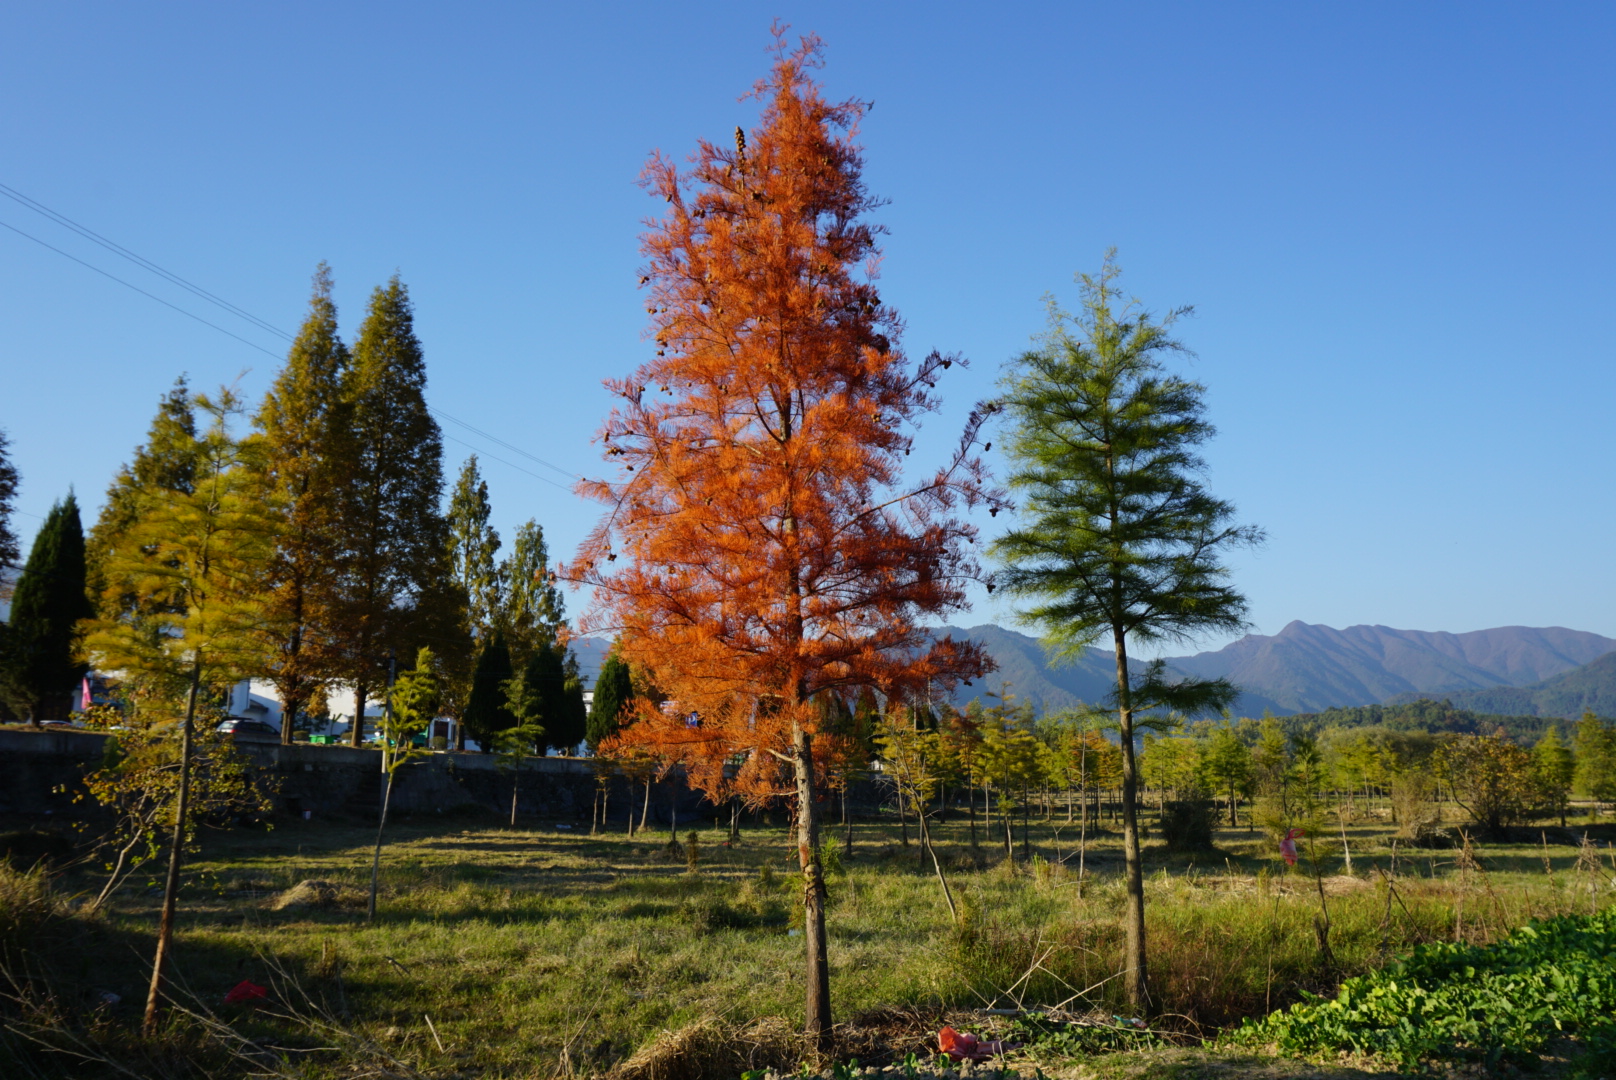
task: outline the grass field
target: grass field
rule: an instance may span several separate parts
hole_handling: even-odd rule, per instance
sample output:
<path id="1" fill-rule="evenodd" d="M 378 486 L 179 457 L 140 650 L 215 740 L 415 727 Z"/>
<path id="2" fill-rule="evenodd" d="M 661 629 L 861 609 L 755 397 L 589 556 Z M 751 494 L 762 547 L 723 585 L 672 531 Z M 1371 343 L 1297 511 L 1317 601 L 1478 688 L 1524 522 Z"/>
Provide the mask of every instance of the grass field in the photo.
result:
<path id="1" fill-rule="evenodd" d="M 301 822 L 208 835 L 188 867 L 176 952 L 177 973 L 197 1016 L 178 1016 L 166 1049 L 143 1047 L 130 1035 L 142 1004 L 158 901 L 140 877 L 97 917 L 75 915 L 70 898 L 92 888 L 91 875 L 67 873 L 31 902 L 15 874 L 0 922 L 12 984 L 14 1028 L 72 1034 L 79 1053 L 123 1064 L 65 1058 L 9 1034 L 10 1076 L 235 1075 L 531 1077 L 606 1073 L 665 1080 L 793 1062 L 800 1053 L 787 1034 L 802 1015 L 797 886 L 783 828 L 748 827 L 732 849 L 712 824 L 696 834 L 696 868 L 685 845 L 671 852 L 668 832 L 593 837 L 548 825 L 510 829 L 480 818 L 390 825 L 377 920 L 363 918 L 373 828 Z M 1186 1044 L 1372 969 L 1423 941 L 1490 942 L 1529 920 L 1609 904 L 1615 867 L 1577 870 L 1578 849 L 1562 842 L 1480 845 L 1473 868 L 1455 851 L 1392 849 L 1388 829 L 1372 821 L 1346 829 L 1353 873 L 1345 873 L 1339 838 L 1320 847 L 1332 963 L 1321 958 L 1319 883 L 1305 865 L 1289 870 L 1261 834 L 1222 829 L 1215 853 L 1193 858 L 1149 851 L 1147 881 L 1151 977 L 1166 1042 Z M 830 880 L 830 958 L 842 1056 L 888 1061 L 929 1051 L 934 1030 L 948 1016 L 981 1030 L 1007 1022 L 972 1010 L 1060 1006 L 1072 1013 L 1118 1013 L 1120 842 L 1108 833 L 1090 841 L 1083 886 L 1074 873 L 1077 827 L 1033 821 L 1030 861 L 1006 862 L 1002 846 L 971 847 L 958 819 L 938 829 L 939 852 L 962 912 L 952 921 L 935 874 L 893 824 L 859 823 Z M 1144 1048 L 1121 1056 L 1036 1052 L 1028 1059 L 1049 1073 L 1099 1068 L 1122 1075 L 1194 1074 L 1206 1050 Z M 271 988 L 273 1007 L 251 1012 L 222 1006 L 224 995 L 244 978 Z M 1296 1067 L 1277 1061 L 1250 1064 L 1240 1069 L 1289 1076 Z"/>

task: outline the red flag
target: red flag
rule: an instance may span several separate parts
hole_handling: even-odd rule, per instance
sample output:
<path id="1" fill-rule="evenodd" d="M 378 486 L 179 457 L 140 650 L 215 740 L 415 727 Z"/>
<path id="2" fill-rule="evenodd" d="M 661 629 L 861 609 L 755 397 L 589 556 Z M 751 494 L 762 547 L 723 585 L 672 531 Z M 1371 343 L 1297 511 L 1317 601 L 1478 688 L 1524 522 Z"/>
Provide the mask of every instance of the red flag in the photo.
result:
<path id="1" fill-rule="evenodd" d="M 243 980 L 227 993 L 224 999 L 224 1004 L 228 1005 L 245 1004 L 252 1004 L 263 1000 L 267 997 L 268 991 L 265 987 L 259 986 L 248 980 Z"/>
<path id="2" fill-rule="evenodd" d="M 1295 838 L 1302 835 L 1302 830 L 1292 827 L 1280 844 L 1280 850 L 1288 865 L 1295 866 L 1297 862 L 1297 850 L 1295 842 Z"/>

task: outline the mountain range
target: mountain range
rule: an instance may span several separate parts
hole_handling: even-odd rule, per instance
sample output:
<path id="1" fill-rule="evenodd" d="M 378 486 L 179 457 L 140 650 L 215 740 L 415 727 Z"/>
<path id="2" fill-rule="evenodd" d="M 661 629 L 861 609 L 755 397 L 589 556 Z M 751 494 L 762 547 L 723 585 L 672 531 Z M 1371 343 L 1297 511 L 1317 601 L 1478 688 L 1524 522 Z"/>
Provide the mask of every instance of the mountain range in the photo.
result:
<path id="1" fill-rule="evenodd" d="M 1459 707 L 1495 714 L 1577 716 L 1587 707 L 1608 715 L 1616 709 L 1616 639 L 1563 628 L 1503 627 L 1457 634 L 1361 625 L 1340 629 L 1294 621 L 1274 635 L 1248 635 L 1220 649 L 1166 659 L 1170 669 L 1188 676 L 1229 679 L 1244 691 L 1233 709 L 1238 715 L 1285 714 L 1427 697 L 1450 698 Z M 988 692 L 1011 692 L 1047 711 L 1102 700 L 1114 685 L 1115 654 L 1092 648 L 1073 661 L 1052 663 L 1036 639 L 992 624 L 967 628 L 945 627 L 935 632 L 980 641 L 1000 666 L 987 680 Z M 981 685 L 957 688 L 952 700 L 961 705 L 984 692 Z"/>
<path id="2" fill-rule="evenodd" d="M 1361 625 L 1340 629 L 1294 621 L 1274 635 L 1248 635 L 1217 650 L 1166 658 L 1170 670 L 1186 676 L 1228 679 L 1243 690 L 1232 711 L 1241 716 L 1260 716 L 1265 710 L 1281 715 L 1383 703 L 1396 704 L 1423 697 L 1450 700 L 1457 708 L 1500 715 L 1578 717 L 1587 709 L 1606 716 L 1616 715 L 1616 639 L 1563 628 L 1502 627 L 1457 634 Z M 972 686 L 958 686 L 949 698 L 960 708 L 979 696 L 1011 694 L 1046 712 L 1104 700 L 1115 686 L 1115 653 L 1092 647 L 1073 660 L 1052 661 L 1037 639 L 992 623 L 965 628 L 946 626 L 932 632 L 981 642 L 999 667 Z M 573 641 L 585 678 L 591 682 L 610 644 L 595 637 Z"/>

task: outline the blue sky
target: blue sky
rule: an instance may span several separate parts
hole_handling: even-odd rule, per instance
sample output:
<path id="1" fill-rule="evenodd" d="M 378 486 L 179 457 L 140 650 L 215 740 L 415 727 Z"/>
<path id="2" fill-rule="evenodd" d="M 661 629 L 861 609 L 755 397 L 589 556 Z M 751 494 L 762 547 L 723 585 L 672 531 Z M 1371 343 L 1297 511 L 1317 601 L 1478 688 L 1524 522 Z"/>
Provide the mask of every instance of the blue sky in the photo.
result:
<path id="1" fill-rule="evenodd" d="M 883 294 L 908 320 L 907 351 L 960 350 L 975 366 L 942 385 L 948 406 L 928 423 L 915 462 L 942 454 L 970 406 L 1041 324 L 1043 293 L 1075 303 L 1072 275 L 1116 245 L 1128 288 L 1154 309 L 1193 303 L 1198 316 L 1181 327 L 1221 434 L 1209 449 L 1210 485 L 1270 534 L 1267 546 L 1235 563 L 1257 631 L 1273 634 L 1290 620 L 1460 631 L 1507 624 L 1562 625 L 1616 636 L 1610 417 L 1616 382 L 1611 337 L 1616 9 L 1607 5 L 737 4 L 668 5 L 156 4 L 10 5 L 0 31 L 0 181 L 282 328 L 296 329 L 316 262 L 332 263 L 345 328 L 355 327 L 369 289 L 398 271 L 414 293 L 435 407 L 571 472 L 599 470 L 592 434 L 610 403 L 598 384 L 646 358 L 636 236 L 655 205 L 634 184 L 653 147 L 680 155 L 754 116 L 738 98 L 764 70 L 772 17 L 826 39 L 828 93 L 876 101 L 864 131 L 871 189 L 890 199 Z M 24 479 L 17 523 L 25 534 L 71 484 L 93 513 L 112 474 L 141 439 L 158 397 L 182 370 L 203 389 L 236 379 L 256 398 L 277 361 L 0 228 L 0 416 Z M 482 452 L 502 533 L 535 516 L 568 555 L 595 515 L 553 471 L 446 422 L 449 473 L 473 447 Z M 3 198 L 0 219 L 278 353 L 284 345 Z M 958 622 L 1009 621 L 1010 612 L 981 598 Z"/>

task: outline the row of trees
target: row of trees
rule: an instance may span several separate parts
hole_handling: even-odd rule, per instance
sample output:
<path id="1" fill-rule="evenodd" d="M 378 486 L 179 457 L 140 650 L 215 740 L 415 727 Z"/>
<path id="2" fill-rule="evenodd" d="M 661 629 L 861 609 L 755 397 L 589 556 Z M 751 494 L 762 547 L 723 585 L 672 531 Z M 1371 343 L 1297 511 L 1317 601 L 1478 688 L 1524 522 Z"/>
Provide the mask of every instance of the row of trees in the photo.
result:
<path id="1" fill-rule="evenodd" d="M 565 574 L 595 588 L 584 626 L 616 635 L 624 660 L 659 686 L 668 702 L 635 701 L 627 729 L 601 745 L 626 759 L 653 752 L 662 769 L 676 766 L 712 799 L 793 802 L 805 921 L 807 1034 L 821 1040 L 831 1025 L 818 798 L 865 764 L 855 731 L 869 697 L 917 710 L 930 692 L 981 677 L 992 665 L 977 644 L 926 635 L 920 624 L 963 607 L 968 581 L 1005 588 L 1058 651 L 1076 653 L 1103 639 L 1117 654 L 1115 709 L 1127 886 L 1125 985 L 1141 1010 L 1148 1005 L 1134 731 L 1157 714 L 1223 708 L 1235 693 L 1224 681 L 1170 681 L 1160 664 L 1130 673 L 1130 645 L 1241 628 L 1245 607 L 1222 562 L 1226 550 L 1261 539 L 1203 486 L 1196 447 L 1211 436 L 1201 386 L 1167 372 L 1163 359 L 1181 350 L 1169 325 L 1117 295 L 1113 262 L 1083 281 L 1083 310 L 1075 317 L 1053 306 L 1040 347 L 1017 359 L 995 399 L 973 410 L 956 451 L 929 477 L 903 482 L 913 424 L 936 407 L 935 386 L 961 358 L 935 353 L 911 367 L 898 345 L 903 323 L 876 290 L 877 240 L 856 134 L 866 103 L 825 101 L 809 73 L 821 60 L 816 39 L 789 46 L 780 29 L 773 72 L 754 88 L 763 116 L 751 133 L 737 127 L 733 148 L 701 141 L 688 170 L 656 154 L 641 179 L 668 209 L 642 238 L 653 359 L 608 387 L 621 399 L 599 435 L 616 476 L 579 487 L 608 510 Z M 979 458 L 992 417 L 1003 418 L 1021 523 L 992 544 L 999 573 L 981 571 L 977 530 L 954 511 L 979 506 L 994 516 L 1012 507 Z M 972 779 L 999 768 L 1003 792 L 1042 758 L 1035 736 L 1009 728 L 983 732 Z M 893 761 L 927 753 L 915 723 L 881 732 Z M 925 770 L 907 769 L 916 801 L 929 799 Z"/>
<path id="2" fill-rule="evenodd" d="M 145 442 L 114 479 L 99 519 L 85 538 L 73 496 L 53 508 L 18 579 L 11 621 L 0 633 L 0 699 L 27 720 L 62 713 L 88 662 L 121 676 L 120 697 L 131 706 L 175 707 L 195 688 L 204 698 L 241 676 L 269 679 L 283 703 L 282 738 L 331 707 L 327 697 L 341 687 L 353 691 L 351 740 L 362 741 L 364 707 L 423 646 L 431 647 L 442 685 L 441 707 L 487 748 L 498 731 L 519 726 L 546 732 L 531 749 L 573 749 L 586 735 L 581 676 L 567 642 L 564 610 L 540 525 L 529 520 L 504 558 L 476 457 L 467 461 L 444 507 L 441 436 L 425 401 L 425 364 L 406 287 L 396 279 L 375 290 L 352 349 L 339 338 L 328 270 L 318 271 L 309 312 L 271 389 L 252 414 L 233 391 L 196 396 L 182 378 L 161 401 Z M 8 514 L 17 479 L 0 442 L 0 556 L 13 567 L 18 553 Z"/>
<path id="3" fill-rule="evenodd" d="M 1423 805 L 1432 797 L 1450 798 L 1468 812 L 1476 825 L 1496 830 L 1532 815 L 1559 817 L 1562 826 L 1573 794 L 1599 803 L 1616 799 L 1616 724 L 1588 713 L 1576 726 L 1569 745 L 1557 727 L 1548 727 L 1532 747 L 1524 746 L 1501 731 L 1485 735 L 1312 725 L 1294 718 L 1193 723 L 1165 735 L 1145 737 L 1142 774 L 1150 785 L 1184 799 L 1219 797 L 1226 803 L 1231 826 L 1236 823 L 1236 805 L 1245 801 L 1284 797 L 1301 782 L 1311 786 L 1310 794 L 1330 794 L 1350 813 L 1355 803 L 1387 799 L 1399 826 L 1415 832 L 1423 823 Z"/>

